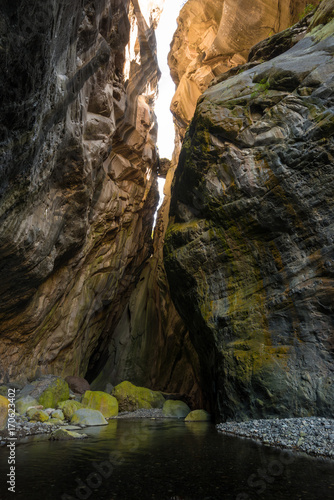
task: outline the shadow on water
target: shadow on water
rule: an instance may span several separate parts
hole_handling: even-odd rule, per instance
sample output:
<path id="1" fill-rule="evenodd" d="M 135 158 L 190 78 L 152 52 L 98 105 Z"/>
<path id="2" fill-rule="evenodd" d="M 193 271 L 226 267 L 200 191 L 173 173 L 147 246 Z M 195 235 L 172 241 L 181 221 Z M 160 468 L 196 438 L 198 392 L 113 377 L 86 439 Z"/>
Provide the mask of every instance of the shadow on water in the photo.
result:
<path id="1" fill-rule="evenodd" d="M 254 500 L 329 500 L 334 498 L 334 462 L 297 455 L 265 447 L 251 441 L 218 434 L 212 424 L 151 420 L 111 420 L 108 426 L 84 429 L 89 437 L 83 440 L 61 442 L 41 441 L 32 441 L 16 446 L 16 494 L 7 491 L 6 475 L 9 471 L 8 450 L 4 447 L 0 449 L 0 498 L 6 500 L 11 498 L 17 500 L 78 500 L 95 499 L 108 500 Z"/>

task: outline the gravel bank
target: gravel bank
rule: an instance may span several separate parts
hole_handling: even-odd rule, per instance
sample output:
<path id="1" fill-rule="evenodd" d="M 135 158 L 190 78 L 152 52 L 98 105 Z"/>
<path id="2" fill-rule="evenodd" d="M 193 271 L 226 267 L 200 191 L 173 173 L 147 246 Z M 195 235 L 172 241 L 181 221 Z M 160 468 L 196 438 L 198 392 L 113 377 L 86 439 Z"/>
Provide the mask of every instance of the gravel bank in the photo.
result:
<path id="1" fill-rule="evenodd" d="M 330 419 L 313 417 L 305 418 L 274 419 L 266 420 L 255 420 L 244 422 L 230 422 L 216 425 L 218 431 L 253 439 L 260 441 L 267 445 L 303 452 L 316 456 L 321 456 L 334 459 L 334 420 Z"/>
<path id="2" fill-rule="evenodd" d="M 26 437 L 41 434 L 48 434 L 61 427 L 58 425 L 51 425 L 46 423 L 38 422 L 30 422 L 17 414 L 15 417 L 15 425 L 14 436 L 17 440 L 17 442 Z M 11 441 L 8 429 L 0 432 L 0 446 L 4 446 Z"/>

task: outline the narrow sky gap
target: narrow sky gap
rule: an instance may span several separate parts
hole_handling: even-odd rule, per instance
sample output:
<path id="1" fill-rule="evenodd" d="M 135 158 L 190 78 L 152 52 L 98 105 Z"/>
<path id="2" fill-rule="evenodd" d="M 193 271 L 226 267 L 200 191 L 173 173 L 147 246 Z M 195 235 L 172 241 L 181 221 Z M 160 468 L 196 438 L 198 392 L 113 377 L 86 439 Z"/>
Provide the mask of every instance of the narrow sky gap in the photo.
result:
<path id="1" fill-rule="evenodd" d="M 161 18 L 156 32 L 158 61 L 162 75 L 159 84 L 159 96 L 156 103 L 155 110 L 158 122 L 158 142 L 159 154 L 161 158 L 167 158 L 171 159 L 174 147 L 174 129 L 172 115 L 169 109 L 172 98 L 175 92 L 175 86 L 170 76 L 170 72 L 167 61 L 167 57 L 170 49 L 170 44 L 177 26 L 176 21 L 180 10 L 185 1 L 183 0 L 166 0 Z"/>

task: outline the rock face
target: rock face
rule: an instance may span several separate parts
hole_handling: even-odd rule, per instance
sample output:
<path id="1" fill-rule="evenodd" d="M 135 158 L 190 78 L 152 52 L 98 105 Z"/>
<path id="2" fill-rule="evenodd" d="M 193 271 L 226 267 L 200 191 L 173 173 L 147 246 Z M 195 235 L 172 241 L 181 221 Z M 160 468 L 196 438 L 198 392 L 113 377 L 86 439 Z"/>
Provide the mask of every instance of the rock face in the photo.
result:
<path id="1" fill-rule="evenodd" d="M 108 360 L 97 378 L 92 385 L 95 390 L 106 390 L 108 382 L 116 385 L 125 380 L 131 380 L 134 384 L 170 393 L 177 393 L 186 396 L 190 403 L 194 405 L 203 405 L 203 398 L 201 389 L 199 363 L 198 356 L 190 340 L 188 330 L 176 310 L 170 296 L 169 287 L 163 263 L 163 244 L 168 222 L 171 185 L 175 170 L 175 163 L 172 162 L 166 176 L 163 205 L 159 211 L 154 236 L 154 252 L 142 272 L 138 283 L 130 298 L 119 323 L 115 329 L 113 336 L 108 347 Z"/>
<path id="2" fill-rule="evenodd" d="M 197 100 L 215 77 L 237 66 L 246 62 L 250 48 L 258 42 L 269 36 L 279 32 L 297 22 L 302 11 L 310 2 L 306 0 L 282 0 L 278 1 L 266 0 L 253 0 L 250 4 L 249 0 L 189 0 L 182 9 L 178 21 L 178 27 L 173 39 L 169 56 L 169 64 L 173 80 L 177 86 L 177 90 L 172 102 L 171 109 L 175 117 L 178 131 L 183 139 L 186 128 L 193 116 Z M 312 4 L 317 5 L 320 0 L 315 0 Z"/>
<path id="3" fill-rule="evenodd" d="M 203 379 L 216 412 L 222 419 L 273 416 L 334 415 L 333 357 L 334 341 L 333 287 L 333 197 L 334 65 L 333 61 L 334 41 L 333 0 L 324 1 L 309 24 L 308 34 L 299 37 L 300 41 L 282 55 L 256 66 L 211 87 L 199 101 L 194 118 L 187 133 L 176 174 L 171 207 L 171 222 L 166 236 L 165 263 L 174 303 L 190 330 L 191 338 L 200 359 Z"/>
<path id="4" fill-rule="evenodd" d="M 156 156 L 156 127 L 153 106 L 159 72 L 157 65 L 154 30 L 164 1 L 113 0 L 58 2 L 39 0 L 32 4 L 27 2 L 1 2 L 0 44 L 0 76 L 1 98 L 0 137 L 1 158 L 0 175 L 0 337 L 0 380 L 32 378 L 45 373 L 76 375 L 95 374 L 113 328 L 119 319 L 144 263 L 152 251 L 151 230 L 157 195 L 155 170 Z"/>

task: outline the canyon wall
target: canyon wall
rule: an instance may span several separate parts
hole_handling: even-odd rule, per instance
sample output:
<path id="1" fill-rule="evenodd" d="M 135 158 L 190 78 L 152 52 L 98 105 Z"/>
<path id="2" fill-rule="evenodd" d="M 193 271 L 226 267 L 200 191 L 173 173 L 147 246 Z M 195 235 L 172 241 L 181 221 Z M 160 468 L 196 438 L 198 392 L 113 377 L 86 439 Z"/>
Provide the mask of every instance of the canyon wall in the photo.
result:
<path id="1" fill-rule="evenodd" d="M 334 37 L 334 0 L 324 0 L 314 15 L 298 25 L 253 48 L 248 63 L 219 77 L 199 99 L 194 117 L 186 134 L 173 185 L 169 228 L 165 240 L 165 263 L 173 300 L 190 333 L 190 338 L 199 356 L 203 388 L 210 396 L 212 406 L 220 419 L 235 419 L 316 415 L 332 417 L 334 409 L 334 347 L 333 276 L 334 240 L 333 224 L 334 86 Z"/>
<path id="2" fill-rule="evenodd" d="M 0 381 L 23 380 L 45 373 L 67 375 L 96 373 L 110 336 L 122 313 L 145 262 L 152 253 L 151 233 L 154 213 L 158 197 L 156 181 L 156 122 L 153 109 L 159 75 L 154 31 L 160 16 L 163 0 L 147 2 L 135 0 L 31 1 L 1 2 L 0 43 L 0 85 L 1 89 L 0 144 L 1 152 L 0 185 L 1 198 L 0 205 Z"/>
<path id="3" fill-rule="evenodd" d="M 171 106 L 172 112 L 176 120 L 177 133 L 182 141 L 184 137 L 185 130 L 193 116 L 197 100 L 214 78 L 231 69 L 246 62 L 251 47 L 260 41 L 281 31 L 296 23 L 306 7 L 311 3 L 307 0 L 254 0 L 250 2 L 246 0 L 189 0 L 182 9 L 178 21 L 178 26 L 173 39 L 168 60 L 171 71 L 171 75 L 177 87 Z M 320 0 L 314 0 L 312 4 L 317 5 Z"/>

